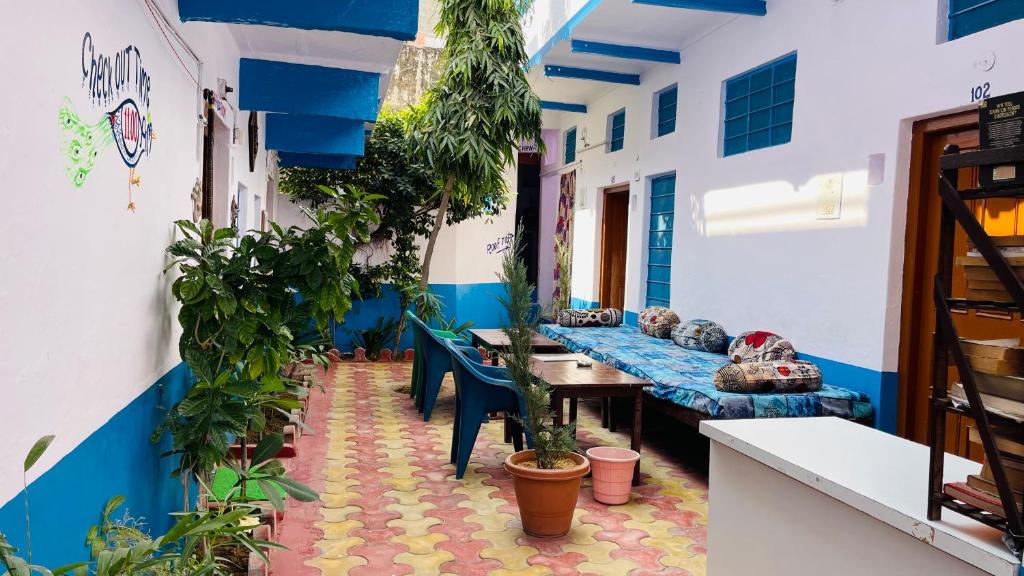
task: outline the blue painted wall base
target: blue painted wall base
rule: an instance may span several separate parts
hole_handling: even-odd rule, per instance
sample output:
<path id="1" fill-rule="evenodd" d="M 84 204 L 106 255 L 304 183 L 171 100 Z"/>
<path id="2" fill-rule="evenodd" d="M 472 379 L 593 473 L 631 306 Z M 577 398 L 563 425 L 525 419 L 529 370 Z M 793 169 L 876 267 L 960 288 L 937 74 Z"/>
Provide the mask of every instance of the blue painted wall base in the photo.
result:
<path id="1" fill-rule="evenodd" d="M 51 568 L 88 559 L 90 553 L 83 543 L 89 528 L 99 522 L 103 507 L 110 498 L 117 495 L 125 496 L 125 505 L 116 515 L 128 511 L 133 518 L 143 518 L 153 536 L 165 533 L 172 523 L 169 513 L 182 510 L 183 499 L 180 481 L 169 476 L 175 465 L 173 459 L 159 457 L 171 447 L 166 435 L 158 445 L 150 443 L 150 434 L 163 419 L 165 409 L 181 398 L 191 383 L 190 371 L 182 362 L 167 373 L 29 486 L 32 534 L 33 562 Z M 24 495 L 22 491 L 0 508 L 0 529 L 24 557 L 26 553 Z M 5 474 L 19 474 L 23 455 L 7 455 L 2 464 L 7 467 Z"/>
<path id="2" fill-rule="evenodd" d="M 497 282 L 473 284 L 430 284 L 430 291 L 442 300 L 442 312 L 446 320 L 456 318 L 456 325 L 469 321 L 473 322 L 473 328 L 501 328 L 505 323 L 505 316 L 502 308 L 496 299 L 505 292 L 503 285 Z M 356 332 L 373 327 L 379 318 L 396 318 L 402 313 L 400 309 L 398 295 L 389 283 L 382 286 L 381 297 L 355 302 L 352 309 L 342 323 L 335 325 L 335 343 L 339 350 L 348 352 L 354 350 L 353 339 Z M 400 349 L 404 350 L 413 346 L 411 333 L 407 328 L 400 341 Z"/>

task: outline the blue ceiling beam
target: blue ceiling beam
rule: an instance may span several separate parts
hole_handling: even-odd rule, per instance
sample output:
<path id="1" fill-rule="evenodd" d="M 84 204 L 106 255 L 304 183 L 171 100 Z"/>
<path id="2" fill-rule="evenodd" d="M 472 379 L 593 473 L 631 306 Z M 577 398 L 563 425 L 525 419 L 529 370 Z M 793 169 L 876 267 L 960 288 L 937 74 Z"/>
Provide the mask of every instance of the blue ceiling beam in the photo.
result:
<path id="1" fill-rule="evenodd" d="M 579 104 L 563 102 L 540 100 L 541 108 L 547 110 L 562 111 L 580 113 L 587 113 L 587 106 L 583 104 Z"/>
<path id="2" fill-rule="evenodd" d="M 767 13 L 766 0 L 632 0 L 634 4 L 642 4 L 666 7 L 708 11 L 763 16 Z"/>
<path id="3" fill-rule="evenodd" d="M 279 166 L 286 168 L 291 167 L 322 168 L 344 170 L 350 170 L 355 168 L 356 164 L 356 157 L 352 156 L 340 155 L 310 154 L 287 152 L 279 152 L 278 155 Z"/>
<path id="4" fill-rule="evenodd" d="M 606 43 L 577 39 L 571 39 L 571 51 L 575 53 L 592 54 L 625 59 L 640 60 L 663 63 L 679 64 L 681 59 L 678 51 Z"/>
<path id="5" fill-rule="evenodd" d="M 239 79 L 239 107 L 244 110 L 337 117 L 374 122 L 377 118 L 380 74 L 336 68 L 243 58 L 240 62 Z"/>
<path id="6" fill-rule="evenodd" d="M 331 117 L 288 114 L 270 114 L 266 116 L 266 149 L 290 152 L 338 155 L 363 155 L 365 148 L 365 127 L 362 121 Z"/>
<path id="7" fill-rule="evenodd" d="M 587 0 L 587 2 L 570 18 L 530 57 L 527 66 L 527 70 L 541 63 L 546 54 L 562 41 L 568 39 L 575 28 L 592 12 L 600 5 L 603 0 Z"/>
<path id="8" fill-rule="evenodd" d="M 287 2 L 278 0 L 178 0 L 179 15 L 183 22 L 194 21 L 275 26 L 311 30 L 336 31 L 393 38 L 404 41 L 414 40 L 418 29 L 418 0 L 375 0 L 371 2 L 363 0 L 292 0 Z"/>
<path id="9" fill-rule="evenodd" d="M 556 77 L 580 79 L 621 84 L 640 85 L 640 76 L 636 74 L 621 73 L 590 69 L 553 65 L 545 65 L 544 75 L 550 77 Z"/>

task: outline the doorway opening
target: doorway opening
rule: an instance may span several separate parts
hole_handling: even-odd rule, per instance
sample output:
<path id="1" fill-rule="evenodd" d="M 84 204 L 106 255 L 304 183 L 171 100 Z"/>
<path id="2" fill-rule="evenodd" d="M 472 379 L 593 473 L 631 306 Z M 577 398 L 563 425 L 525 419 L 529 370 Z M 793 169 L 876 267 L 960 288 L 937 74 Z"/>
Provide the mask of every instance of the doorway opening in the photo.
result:
<path id="1" fill-rule="evenodd" d="M 628 232 L 629 188 L 628 184 L 624 186 L 606 190 L 604 194 L 602 229 L 600 292 L 600 306 L 624 310 L 624 303 L 626 272 L 626 259 Z"/>
<path id="2" fill-rule="evenodd" d="M 928 436 L 929 401 L 933 383 L 932 350 L 935 327 L 935 309 L 932 297 L 932 288 L 937 268 L 938 243 L 941 202 L 937 188 L 938 160 L 947 145 L 958 145 L 962 151 L 979 147 L 978 115 L 975 111 L 918 121 L 913 128 L 912 153 L 905 250 L 899 366 L 900 377 L 898 431 L 902 437 L 926 444 Z M 1024 325 L 1019 314 L 980 310 L 954 311 L 954 321 L 960 336 L 967 338 L 1024 338 Z M 1024 209 L 1018 199 L 984 199 L 967 203 L 990 236 L 1024 235 Z M 947 452 L 978 460 L 984 456 L 981 446 L 970 442 L 968 429 L 974 422 L 969 418 L 949 413 L 947 417 Z M 951 297 L 966 296 L 966 280 L 963 266 L 954 264 Z M 978 186 L 978 169 L 962 169 L 958 175 L 960 189 Z M 964 256 L 968 248 L 966 235 L 958 225 L 954 241 L 954 257 Z M 956 368 L 950 368 L 948 386 L 957 380 Z"/>
<path id="3" fill-rule="evenodd" d="M 526 264 L 528 281 L 536 288 L 538 277 L 539 238 L 541 189 L 540 184 L 541 160 L 540 154 L 520 152 L 518 158 L 517 190 L 515 220 L 517 228 L 521 227 L 522 233 L 523 258 Z"/>

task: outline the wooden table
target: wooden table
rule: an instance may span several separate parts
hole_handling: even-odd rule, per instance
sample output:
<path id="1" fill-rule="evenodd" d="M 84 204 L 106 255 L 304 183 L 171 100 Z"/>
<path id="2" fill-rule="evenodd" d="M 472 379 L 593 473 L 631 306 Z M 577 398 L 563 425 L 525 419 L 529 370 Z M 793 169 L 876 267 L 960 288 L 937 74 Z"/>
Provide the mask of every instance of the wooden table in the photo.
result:
<path id="1" fill-rule="evenodd" d="M 510 341 L 502 329 L 474 329 L 469 331 L 472 336 L 472 342 L 473 346 L 481 346 L 493 351 L 503 351 L 510 345 Z M 531 342 L 531 347 L 535 353 L 551 353 L 564 352 L 564 347 L 558 342 L 534 332 Z"/>
<path id="2" fill-rule="evenodd" d="M 641 449 L 642 427 L 643 388 L 654 385 L 649 381 L 631 375 L 612 367 L 593 360 L 582 354 L 573 354 L 574 359 L 584 359 L 593 362 L 590 368 L 579 368 L 574 360 L 552 361 L 542 361 L 543 355 L 535 355 L 532 370 L 533 374 L 548 383 L 552 387 L 551 404 L 555 414 L 555 425 L 564 424 L 564 399 L 570 399 L 569 422 L 575 422 L 577 414 L 577 402 L 579 398 L 593 398 L 632 397 L 634 403 L 631 448 L 639 453 Z M 639 464 L 634 471 L 633 485 L 639 484 Z"/>

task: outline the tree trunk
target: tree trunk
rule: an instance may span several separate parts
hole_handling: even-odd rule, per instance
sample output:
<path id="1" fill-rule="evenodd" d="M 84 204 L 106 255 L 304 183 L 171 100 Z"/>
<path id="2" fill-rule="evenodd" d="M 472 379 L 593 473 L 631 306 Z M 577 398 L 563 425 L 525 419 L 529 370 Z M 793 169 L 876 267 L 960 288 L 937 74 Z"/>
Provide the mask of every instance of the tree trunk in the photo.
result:
<path id="1" fill-rule="evenodd" d="M 425 293 L 428 286 L 430 265 L 437 238 L 444 221 L 454 183 L 454 178 L 449 176 L 446 182 L 438 209 L 425 252 L 421 271 L 420 290 Z"/>

